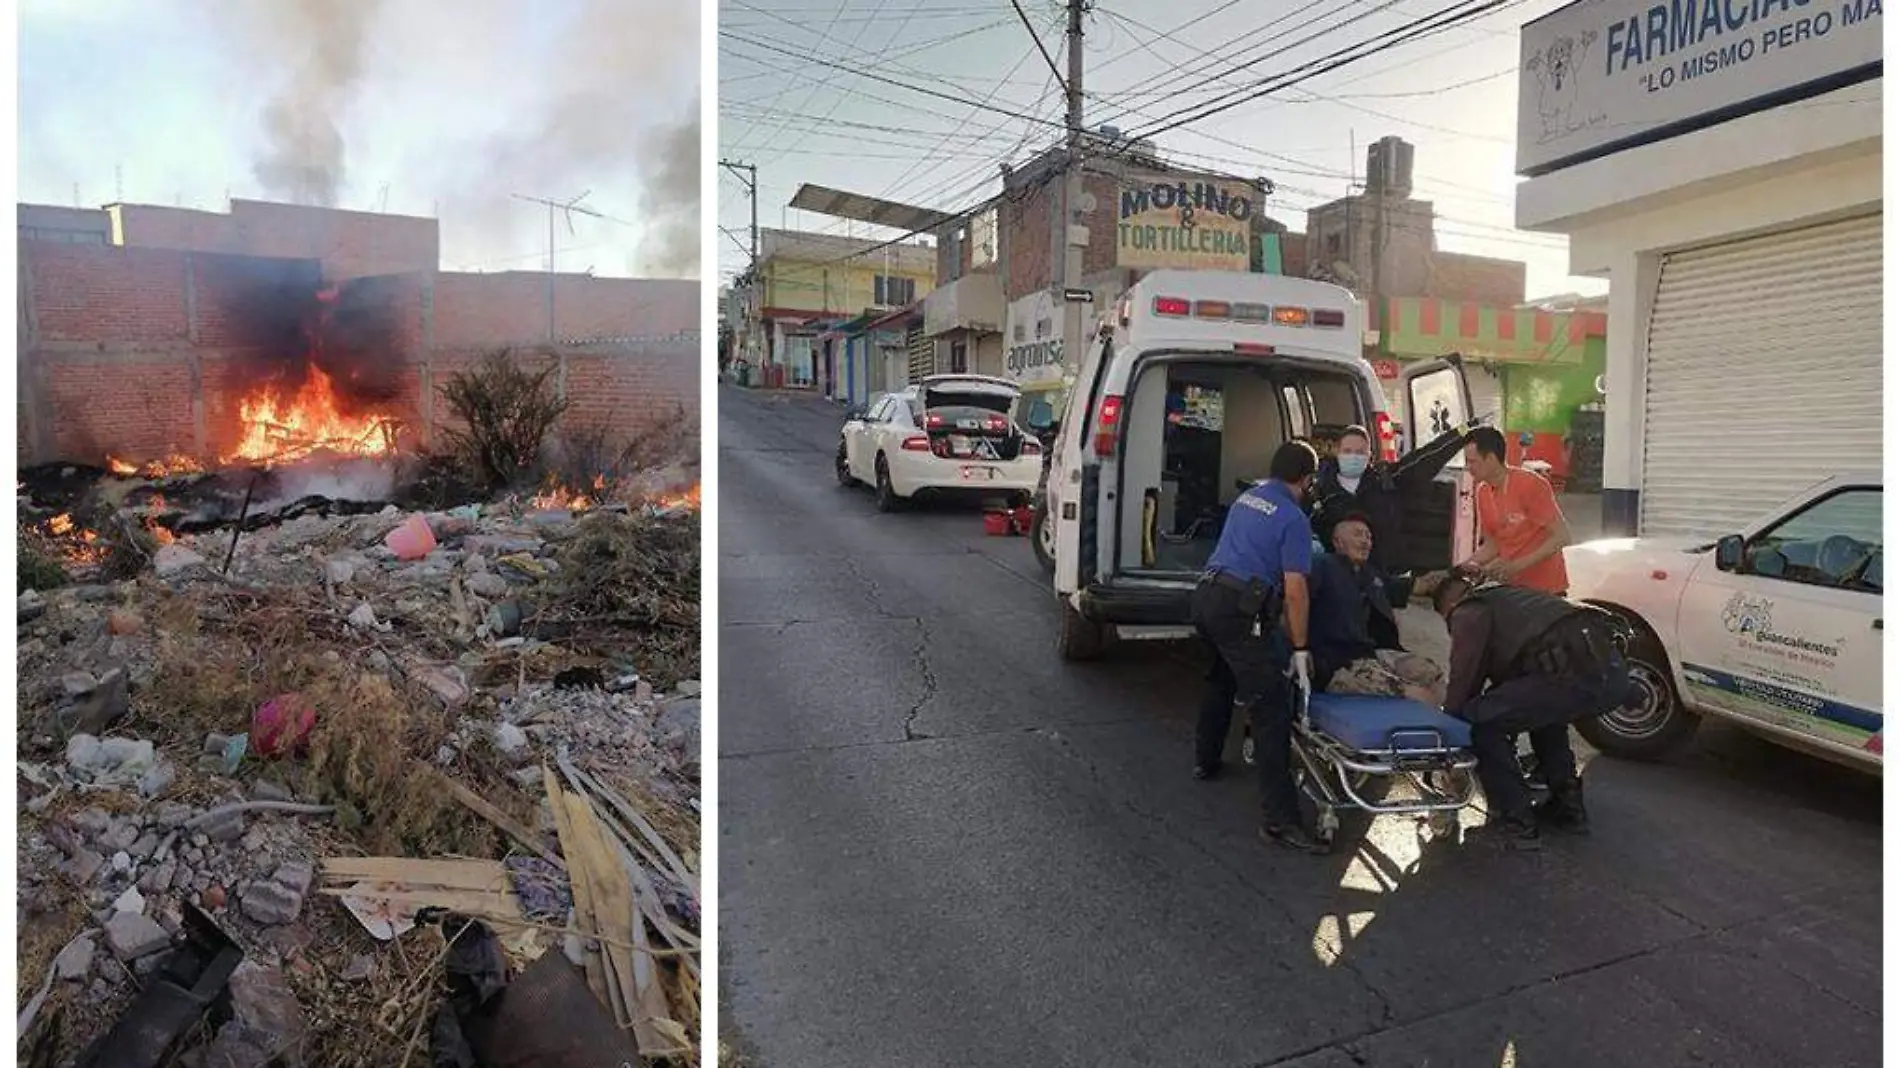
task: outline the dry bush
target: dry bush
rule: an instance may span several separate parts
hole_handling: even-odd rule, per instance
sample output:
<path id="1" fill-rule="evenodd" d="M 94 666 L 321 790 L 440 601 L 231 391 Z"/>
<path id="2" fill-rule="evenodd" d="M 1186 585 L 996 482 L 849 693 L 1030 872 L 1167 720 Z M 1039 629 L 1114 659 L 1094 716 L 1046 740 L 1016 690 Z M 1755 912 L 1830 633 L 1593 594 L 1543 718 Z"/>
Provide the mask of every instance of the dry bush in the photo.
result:
<path id="1" fill-rule="evenodd" d="M 447 716 L 431 701 L 409 700 L 384 677 L 340 667 L 315 679 L 300 692 L 318 711 L 305 764 L 309 780 L 325 803 L 339 805 L 339 825 L 373 852 L 424 857 L 450 855 L 492 856 L 497 846 L 493 829 L 475 819 L 437 782 L 437 774 L 424 763 L 448 737 Z"/>
<path id="2" fill-rule="evenodd" d="M 700 675 L 700 525 L 692 520 L 597 513 L 582 520 L 560 551 L 560 570 L 546 582 L 548 594 L 539 620 L 551 637 L 562 632 L 569 648 L 637 663 L 640 673 L 660 689 Z"/>
<path id="3" fill-rule="evenodd" d="M 445 428 L 441 433 L 468 473 L 492 491 L 533 481 L 544 441 L 567 408 L 567 402 L 557 396 L 551 380 L 556 370 L 552 365 L 534 373 L 523 369 L 507 349 L 489 356 L 476 370 L 455 373 L 440 391 L 462 425 Z"/>
<path id="4" fill-rule="evenodd" d="M 66 585 L 71 579 L 55 555 L 36 543 L 37 539 L 29 527 L 21 527 L 17 553 L 18 580 L 21 590 L 50 590 Z"/>

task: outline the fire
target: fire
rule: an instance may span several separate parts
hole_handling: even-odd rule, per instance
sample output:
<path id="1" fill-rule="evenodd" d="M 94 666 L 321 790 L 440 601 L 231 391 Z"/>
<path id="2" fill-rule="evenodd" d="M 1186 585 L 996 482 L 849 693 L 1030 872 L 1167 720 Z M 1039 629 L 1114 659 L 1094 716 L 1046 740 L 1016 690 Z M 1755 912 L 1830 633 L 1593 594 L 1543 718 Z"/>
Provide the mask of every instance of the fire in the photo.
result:
<path id="1" fill-rule="evenodd" d="M 97 563 L 104 557 L 104 549 L 95 530 L 77 528 L 72 516 L 68 513 L 55 516 L 46 523 L 46 530 L 62 540 L 58 551 L 70 564 L 81 565 Z"/>
<path id="2" fill-rule="evenodd" d="M 107 466 L 112 474 L 122 477 L 138 476 L 149 479 L 161 479 L 178 475 L 197 474 L 204 472 L 204 465 L 195 458 L 183 454 L 175 453 L 163 459 L 137 464 L 115 456 L 107 456 Z"/>
<path id="3" fill-rule="evenodd" d="M 323 449 L 358 456 L 382 456 L 394 449 L 394 423 L 389 417 L 375 414 L 353 415 L 345 412 L 334 389 L 332 379 L 314 364 L 309 364 L 305 382 L 293 397 L 284 397 L 270 387 L 261 388 L 239 402 L 243 438 L 226 461 L 272 462 Z"/>
<path id="4" fill-rule="evenodd" d="M 699 512 L 701 505 L 701 486 L 697 482 L 688 489 L 679 493 L 665 494 L 653 499 L 652 504 L 659 512 L 682 508 L 695 512 Z"/>
<path id="5" fill-rule="evenodd" d="M 170 529 L 160 525 L 157 517 L 167 508 L 167 503 L 163 497 L 155 494 L 148 504 L 144 524 L 158 545 L 169 545 L 175 542 L 176 536 Z"/>
<path id="6" fill-rule="evenodd" d="M 543 489 L 530 500 L 531 507 L 536 510 L 557 510 L 580 511 L 596 507 L 607 485 L 604 474 L 595 476 L 591 483 L 593 496 L 566 487 L 557 476 L 550 474 L 544 484 Z"/>

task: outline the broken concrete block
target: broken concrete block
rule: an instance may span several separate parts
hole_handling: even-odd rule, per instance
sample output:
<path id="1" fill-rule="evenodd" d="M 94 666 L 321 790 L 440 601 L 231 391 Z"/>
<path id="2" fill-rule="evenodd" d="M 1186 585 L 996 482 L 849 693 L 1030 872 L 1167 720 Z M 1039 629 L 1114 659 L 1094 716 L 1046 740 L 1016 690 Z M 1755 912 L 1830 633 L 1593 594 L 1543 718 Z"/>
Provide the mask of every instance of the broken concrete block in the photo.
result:
<path id="1" fill-rule="evenodd" d="M 169 944 L 169 936 L 157 922 L 139 913 L 123 912 L 115 915 L 105 924 L 107 942 L 115 955 L 124 961 L 134 961 L 163 949 Z"/>
<path id="2" fill-rule="evenodd" d="M 153 559 L 154 570 L 159 577 L 164 578 L 174 577 L 191 569 L 203 566 L 206 562 L 203 557 L 177 544 L 170 544 L 159 548 Z"/>

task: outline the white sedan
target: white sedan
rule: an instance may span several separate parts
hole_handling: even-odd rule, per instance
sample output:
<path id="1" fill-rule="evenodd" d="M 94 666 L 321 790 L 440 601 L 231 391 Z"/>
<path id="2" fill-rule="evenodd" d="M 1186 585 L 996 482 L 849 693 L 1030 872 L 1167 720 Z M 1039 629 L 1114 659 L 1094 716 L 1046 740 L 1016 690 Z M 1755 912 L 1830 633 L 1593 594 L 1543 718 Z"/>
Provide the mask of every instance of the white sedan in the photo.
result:
<path id="1" fill-rule="evenodd" d="M 1013 422 L 1013 410 L 1021 395 L 1017 386 L 1004 379 L 965 374 L 931 376 L 899 393 L 877 395 L 863 410 L 853 409 L 842 429 L 835 465 L 840 484 L 868 483 L 875 487 L 880 510 L 890 511 L 904 501 L 928 494 L 1023 501 L 1037 488 L 1041 471 L 1041 446 Z"/>
<path id="2" fill-rule="evenodd" d="M 1786 502 L 1740 532 L 1714 540 L 1613 538 L 1566 549 L 1572 597 L 1616 610 L 1637 625 L 1632 657 L 1639 698 L 1623 709 L 1579 724 L 1580 734 L 1605 753 L 1638 758 L 1660 758 L 1685 746 L 1705 714 L 1733 721 L 1784 745 L 1878 774 L 1882 765 L 1882 476 L 1875 474 L 1832 477 Z"/>

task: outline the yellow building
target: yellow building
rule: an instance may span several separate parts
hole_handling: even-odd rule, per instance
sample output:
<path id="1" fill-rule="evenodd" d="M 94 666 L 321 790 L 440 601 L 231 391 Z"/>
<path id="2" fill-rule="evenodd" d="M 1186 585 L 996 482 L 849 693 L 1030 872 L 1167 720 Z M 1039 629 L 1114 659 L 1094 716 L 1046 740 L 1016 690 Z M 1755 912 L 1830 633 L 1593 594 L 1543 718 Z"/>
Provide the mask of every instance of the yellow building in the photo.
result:
<path id="1" fill-rule="evenodd" d="M 918 301 L 934 287 L 936 250 L 921 243 L 884 244 L 878 240 L 783 230 L 762 230 L 758 276 L 738 282 L 740 357 L 759 370 L 752 381 L 771 386 L 824 386 L 829 376 L 819 362 L 814 340 L 825 325 L 875 311 L 900 309 Z"/>

